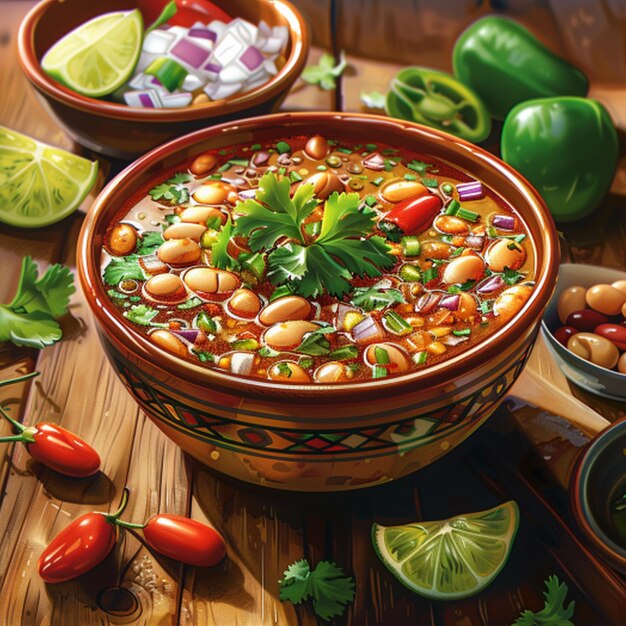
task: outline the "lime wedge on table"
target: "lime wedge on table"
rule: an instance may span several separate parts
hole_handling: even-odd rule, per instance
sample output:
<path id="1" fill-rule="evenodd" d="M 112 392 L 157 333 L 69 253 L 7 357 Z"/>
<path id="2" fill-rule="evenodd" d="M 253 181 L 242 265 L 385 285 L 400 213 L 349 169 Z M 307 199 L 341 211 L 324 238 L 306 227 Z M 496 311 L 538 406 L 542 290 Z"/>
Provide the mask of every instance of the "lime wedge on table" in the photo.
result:
<path id="1" fill-rule="evenodd" d="M 61 220 L 78 208 L 94 184 L 97 176 L 98 164 L 60 149 L 49 146 L 0 125 L 0 221 L 14 226 L 32 228 L 45 226 Z"/>
<path id="2" fill-rule="evenodd" d="M 128 12 L 114 12 L 99 16 L 81 25 L 66 35 L 49 49 L 41 61 L 42 68 L 51 76 L 77 93 L 96 98 L 110 94 L 124 84 L 130 77 L 137 63 L 141 51 L 143 36 L 143 20 L 139 9 Z"/>
<path id="3" fill-rule="evenodd" d="M 518 526 L 519 514 L 517 505 L 513 500 L 502 505 L 486 511 L 461 515 L 445 520 L 386 527 L 374 524 L 372 528 L 372 538 L 376 552 L 385 565 L 403 584 L 416 593 L 431 599 L 442 600 L 460 599 L 476 594 L 488 585 L 499 573 L 507 561 Z"/>

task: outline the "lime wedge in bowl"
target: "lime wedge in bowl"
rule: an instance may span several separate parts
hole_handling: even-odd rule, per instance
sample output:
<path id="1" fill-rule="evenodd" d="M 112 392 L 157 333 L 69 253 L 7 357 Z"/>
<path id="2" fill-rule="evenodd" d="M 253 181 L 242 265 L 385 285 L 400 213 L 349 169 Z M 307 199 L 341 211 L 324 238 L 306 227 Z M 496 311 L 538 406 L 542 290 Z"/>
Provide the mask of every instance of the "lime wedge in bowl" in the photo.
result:
<path id="1" fill-rule="evenodd" d="M 95 183 L 98 169 L 98 163 L 45 144 L 0 125 L 0 221 L 13 226 L 32 228 L 46 226 L 61 220 L 78 208 Z"/>
<path id="2" fill-rule="evenodd" d="M 50 48 L 41 61 L 42 68 L 50 76 L 79 94 L 95 98 L 106 96 L 122 86 L 130 77 L 138 61 L 143 41 L 143 21 L 141 12 L 137 9 L 132 11 L 108 13 L 94 18 L 71 31 Z"/>
<path id="3" fill-rule="evenodd" d="M 502 505 L 485 511 L 461 515 L 441 521 L 423 522 L 387 527 L 376 524 L 372 525 L 372 538 L 375 550 L 386 567 L 407 587 L 419 595 L 436 600 L 453 600 L 472 596 L 488 586 L 506 564 L 519 523 L 519 509 L 513 500 Z"/>

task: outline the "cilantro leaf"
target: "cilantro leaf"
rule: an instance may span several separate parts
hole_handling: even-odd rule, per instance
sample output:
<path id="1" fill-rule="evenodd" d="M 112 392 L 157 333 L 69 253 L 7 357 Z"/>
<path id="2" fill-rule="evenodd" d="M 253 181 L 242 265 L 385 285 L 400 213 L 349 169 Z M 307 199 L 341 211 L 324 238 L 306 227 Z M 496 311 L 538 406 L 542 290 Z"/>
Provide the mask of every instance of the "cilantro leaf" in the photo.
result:
<path id="1" fill-rule="evenodd" d="M 231 218 L 229 216 L 217 235 L 217 239 L 211 248 L 212 254 L 211 258 L 213 266 L 222 269 L 233 269 L 238 265 L 236 260 L 229 255 L 227 251 L 228 245 L 231 239 L 233 231 L 233 226 Z"/>
<path id="2" fill-rule="evenodd" d="M 367 108 L 374 109 L 384 109 L 386 102 L 386 95 L 382 93 L 374 91 L 369 93 L 361 92 L 360 97 L 361 101 Z"/>
<path id="3" fill-rule="evenodd" d="M 326 621 L 335 616 L 341 615 L 345 610 L 346 606 L 354 600 L 354 580 L 344 572 L 344 570 L 331 561 L 320 561 L 312 572 L 308 563 L 304 558 L 290 565 L 284 573 L 284 579 L 279 581 L 280 589 L 280 601 L 289 601 L 295 604 L 299 604 L 308 599 L 312 599 L 314 612 L 322 619 Z"/>
<path id="4" fill-rule="evenodd" d="M 153 318 L 157 315 L 158 311 L 144 304 L 132 306 L 129 310 L 124 312 L 124 316 L 129 320 L 137 324 L 146 326 L 150 325 Z"/>
<path id="5" fill-rule="evenodd" d="M 318 329 L 306 334 L 299 346 L 295 348 L 295 352 L 306 354 L 312 356 L 319 356 L 329 354 L 330 350 L 330 344 L 324 335 L 330 332 L 335 332 L 334 327 L 330 326 L 325 327 L 321 327 Z"/>
<path id="6" fill-rule="evenodd" d="M 139 240 L 137 245 L 136 252 L 139 255 L 148 255 L 154 253 L 164 242 L 164 240 L 161 233 L 157 231 L 150 231 L 143 234 Z"/>
<path id="7" fill-rule="evenodd" d="M 545 583 L 547 589 L 544 593 L 545 601 L 544 608 L 537 612 L 529 610 L 524 610 L 516 621 L 512 626 L 574 626 L 571 620 L 574 614 L 575 602 L 573 601 L 568 604 L 567 608 L 564 606 L 568 592 L 568 588 L 566 584 L 560 582 L 557 576 L 553 575 L 548 578 Z"/>
<path id="8" fill-rule="evenodd" d="M 130 256 L 112 259 L 103 272 L 103 280 L 108 285 L 116 285 L 123 280 L 131 279 L 138 280 L 143 280 L 144 276 L 143 272 L 137 261 L 138 258 L 135 254 Z"/>
<path id="9" fill-rule="evenodd" d="M 288 237 L 303 244 L 304 238 L 301 228 L 304 220 L 313 210 L 317 206 L 317 202 L 313 197 L 313 185 L 308 184 L 299 186 L 292 199 L 290 195 L 290 180 L 286 177 L 279 179 L 274 173 L 266 173 L 260 180 L 256 197 L 245 201 L 237 205 L 238 216 L 234 235 L 247 235 L 250 248 L 254 252 L 273 247 L 279 238 Z"/>
<path id="10" fill-rule="evenodd" d="M 401 291 L 391 288 L 382 288 L 375 285 L 371 287 L 366 287 L 356 288 L 353 293 L 351 303 L 362 308 L 366 311 L 381 310 L 394 304 L 402 303 L 406 302 Z"/>
<path id="11" fill-rule="evenodd" d="M 193 179 L 190 174 L 180 172 L 175 174 L 164 183 L 158 185 L 149 190 L 148 194 L 154 201 L 164 200 L 174 204 L 183 204 L 189 201 L 189 191 L 183 184 Z"/>
<path id="12" fill-rule="evenodd" d="M 17 292 L 9 307 L 15 310 L 23 309 L 26 313 L 32 313 L 36 311 L 42 311 L 54 317 L 59 317 L 67 312 L 70 297 L 75 291 L 72 274 L 68 268 L 58 264 L 50 266 L 42 278 L 37 281 L 37 267 L 32 258 L 28 256 L 23 259 L 21 274 Z"/>
<path id="13" fill-rule="evenodd" d="M 301 77 L 304 81 L 312 85 L 317 85 L 324 90 L 333 90 L 336 86 L 336 78 L 340 76 L 347 67 L 347 62 L 343 50 L 340 54 L 340 62 L 335 66 L 335 59 L 332 54 L 326 53 L 322 54 L 317 65 L 308 65 L 302 72 Z"/>
<path id="14" fill-rule="evenodd" d="M 523 278 L 523 274 L 505 267 L 502 276 L 503 281 L 508 285 L 513 285 Z"/>
<path id="15" fill-rule="evenodd" d="M 31 313 L 19 313 L 7 306 L 0 305 L 0 342 L 10 341 L 18 346 L 26 346 L 40 349 L 53 344 L 61 339 L 62 333 L 60 326 L 52 316 L 42 311 L 35 311 Z"/>
<path id="16" fill-rule="evenodd" d="M 67 311 L 71 294 L 75 291 L 72 274 L 68 268 L 58 264 L 50 266 L 39 281 L 37 267 L 31 257 L 27 256 L 23 259 L 20 279 L 16 293 L 10 304 L 0 306 L 0 342 L 11 341 L 16 345 L 40 348 L 50 345 L 61 339 L 62 331 L 55 318 L 64 315 Z"/>

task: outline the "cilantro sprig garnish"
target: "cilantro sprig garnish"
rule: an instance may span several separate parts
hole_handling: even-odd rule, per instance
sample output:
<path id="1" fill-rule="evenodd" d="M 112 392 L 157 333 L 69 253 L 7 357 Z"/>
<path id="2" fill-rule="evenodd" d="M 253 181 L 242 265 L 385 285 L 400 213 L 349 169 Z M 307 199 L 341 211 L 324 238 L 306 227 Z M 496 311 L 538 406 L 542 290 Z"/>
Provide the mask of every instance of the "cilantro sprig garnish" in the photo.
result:
<path id="1" fill-rule="evenodd" d="M 370 235 L 375 223 L 374 216 L 360 211 L 360 199 L 357 193 L 333 193 L 327 198 L 319 232 L 314 236 L 305 234 L 304 223 L 319 203 L 313 196 L 313 185 L 300 185 L 292 198 L 290 194 L 290 181 L 286 178 L 279 179 L 273 172 L 262 176 L 256 198 L 244 201 L 236 207 L 238 216 L 234 234 L 248 236 L 248 244 L 253 252 L 267 251 L 268 278 L 274 285 L 288 285 L 294 293 L 307 297 L 316 297 L 325 292 L 340 298 L 352 290 L 351 279 L 355 276 L 375 277 L 381 275 L 381 269 L 391 268 L 396 261 L 382 237 Z"/>
<path id="2" fill-rule="evenodd" d="M 571 601 L 566 608 L 565 603 L 568 591 L 567 585 L 560 582 L 557 576 L 553 575 L 545 581 L 546 589 L 544 593 L 545 601 L 544 608 L 537 612 L 529 610 L 524 610 L 512 626 L 574 626 L 571 620 L 574 614 L 575 602 Z"/>
<path id="3" fill-rule="evenodd" d="M 37 267 L 31 257 L 27 256 L 23 259 L 21 275 L 17 291 L 11 303 L 0 306 L 0 342 L 10 341 L 16 345 L 40 348 L 50 345 L 61 339 L 62 331 L 56 319 L 67 312 L 71 294 L 75 291 L 72 274 L 69 269 L 59 264 L 51 265 L 39 280 Z"/>
<path id="4" fill-rule="evenodd" d="M 333 90 L 336 86 L 336 78 L 340 76 L 347 67 L 347 62 L 343 50 L 340 54 L 339 63 L 335 64 L 335 59 L 333 55 L 324 52 L 320 58 L 318 64 L 314 65 L 309 65 L 302 71 L 301 78 L 306 82 L 312 85 L 317 85 L 323 90 Z"/>
<path id="5" fill-rule="evenodd" d="M 333 617 L 343 614 L 348 604 L 354 600 L 355 590 L 355 584 L 353 578 L 347 575 L 343 569 L 333 562 L 327 561 L 320 561 L 312 572 L 308 560 L 302 559 L 291 564 L 283 574 L 283 580 L 279 581 L 280 589 L 280 600 L 299 604 L 307 600 L 312 600 L 313 610 L 321 619 L 328 621 Z"/>
<path id="6" fill-rule="evenodd" d="M 111 286 L 119 284 L 123 280 L 144 280 L 144 274 L 139 264 L 137 255 L 129 255 L 129 256 L 117 258 L 115 256 L 106 267 L 103 273 L 103 279 L 106 284 Z"/>
<path id="7" fill-rule="evenodd" d="M 157 185 L 147 192 L 154 201 L 164 200 L 172 204 L 183 204 L 188 202 L 190 197 L 189 191 L 184 184 L 192 180 L 192 176 L 187 173 L 180 172 L 175 174 L 164 183 Z"/>
<path id="8" fill-rule="evenodd" d="M 514 285 L 522 279 L 524 275 L 505 266 L 502 276 L 503 281 L 508 285 Z"/>

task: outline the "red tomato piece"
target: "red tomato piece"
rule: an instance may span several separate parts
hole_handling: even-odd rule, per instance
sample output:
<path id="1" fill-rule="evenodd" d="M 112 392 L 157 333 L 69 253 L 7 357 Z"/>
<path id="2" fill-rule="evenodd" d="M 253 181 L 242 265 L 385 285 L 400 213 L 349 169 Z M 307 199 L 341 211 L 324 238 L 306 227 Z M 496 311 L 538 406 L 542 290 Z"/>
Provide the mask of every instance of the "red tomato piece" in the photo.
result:
<path id="1" fill-rule="evenodd" d="M 109 554 L 115 545 L 116 537 L 116 528 L 108 522 L 104 515 L 99 513 L 88 513 L 77 518 L 55 537 L 40 556 L 38 564 L 39 574 L 46 583 L 62 583 L 82 575 L 100 564 Z"/>
<path id="2" fill-rule="evenodd" d="M 145 539 L 149 546 L 161 554 L 189 565 L 200 567 L 209 567 L 218 564 L 226 555 L 224 540 L 214 529 L 200 522 L 178 515 L 158 514 L 149 519 L 143 531 Z"/>
<path id="3" fill-rule="evenodd" d="M 221 8 L 208 0 L 176 0 L 177 12 L 167 23 L 174 26 L 191 27 L 194 23 L 199 22 L 206 24 L 214 20 L 219 20 L 228 24 L 233 18 Z M 143 15 L 146 26 L 148 26 L 158 18 L 164 7 L 168 4 L 169 0 L 139 0 L 138 7 Z"/>
<path id="4" fill-rule="evenodd" d="M 60 473 L 74 477 L 86 477 L 92 475 L 98 471 L 100 466 L 100 458 L 97 452 L 78 436 L 55 424 L 47 423 L 39 423 L 34 428 L 34 442 L 26 444 L 29 452 L 33 458 L 50 468 Z"/>

